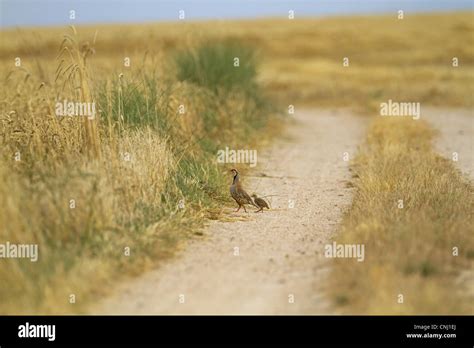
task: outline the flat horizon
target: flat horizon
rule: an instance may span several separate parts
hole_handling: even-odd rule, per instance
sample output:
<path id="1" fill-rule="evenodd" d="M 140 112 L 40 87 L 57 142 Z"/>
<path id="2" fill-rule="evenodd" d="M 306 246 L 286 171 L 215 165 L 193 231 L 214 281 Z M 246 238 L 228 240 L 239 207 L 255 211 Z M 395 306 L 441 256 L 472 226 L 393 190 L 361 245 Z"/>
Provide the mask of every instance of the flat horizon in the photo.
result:
<path id="1" fill-rule="evenodd" d="M 189 0 L 152 2 L 148 0 L 138 0 L 132 3 L 122 0 L 107 0 L 95 3 L 89 0 L 83 0 L 67 2 L 62 0 L 45 0 L 41 1 L 23 0 L 0 0 L 0 28 L 5 29 L 20 27 L 57 27 L 65 25 L 122 24 L 146 24 L 166 22 L 179 22 L 180 11 L 184 11 L 184 19 L 188 21 L 239 20 L 288 18 L 288 11 L 293 10 L 296 19 L 311 17 L 317 18 L 326 17 L 356 15 L 383 15 L 393 13 L 399 10 L 404 10 L 406 15 L 412 14 L 445 12 L 470 11 L 474 9 L 472 0 L 401 0 L 396 2 L 389 0 L 374 1 L 368 0 L 353 1 L 347 0 L 322 0 L 317 3 L 301 0 L 292 1 L 246 0 L 228 0 L 225 4 L 212 0 L 195 1 Z M 74 11 L 73 20 L 70 11 Z"/>

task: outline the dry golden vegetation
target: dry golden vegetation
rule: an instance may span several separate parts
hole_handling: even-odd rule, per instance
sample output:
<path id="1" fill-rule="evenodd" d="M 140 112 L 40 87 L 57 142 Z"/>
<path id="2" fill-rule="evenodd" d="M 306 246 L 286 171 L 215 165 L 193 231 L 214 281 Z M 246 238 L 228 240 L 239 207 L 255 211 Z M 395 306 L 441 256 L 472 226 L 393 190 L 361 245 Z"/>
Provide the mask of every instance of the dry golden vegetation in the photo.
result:
<path id="1" fill-rule="evenodd" d="M 472 314 L 472 270 L 474 259 L 473 190 L 472 183 L 455 168 L 452 162 L 437 155 L 431 147 L 437 136 L 425 121 L 406 119 L 376 117 L 369 128 L 367 138 L 353 164 L 356 193 L 352 206 L 346 215 L 336 241 L 342 243 L 365 245 L 365 261 L 360 263 L 345 259 L 336 259 L 330 278 L 329 295 L 333 300 L 337 310 L 346 313 L 371 314 Z M 383 18 L 357 22 L 367 35 L 353 38 L 342 46 L 352 48 L 359 65 L 350 68 L 346 82 L 338 82 L 344 73 L 339 70 L 329 75 L 340 89 L 341 103 L 348 97 L 349 104 L 359 106 L 378 115 L 380 102 L 391 100 L 420 102 L 422 106 L 437 105 L 473 108 L 474 69 L 473 68 L 474 38 L 473 13 L 415 16 L 400 26 L 401 22 L 369 28 L 371 24 L 386 22 Z M 452 57 L 457 57 L 460 64 L 458 68 L 452 67 Z M 399 200 L 403 200 L 403 208 L 399 209 Z M 403 304 L 399 303 L 399 295 L 403 295 Z M 337 27 L 342 30 L 343 24 Z"/>
<path id="2" fill-rule="evenodd" d="M 367 141 L 363 146 L 353 166 L 356 192 L 352 207 L 346 216 L 337 241 L 343 243 L 365 245 L 365 261 L 360 263 L 337 258 L 331 278 L 330 295 L 341 310 L 349 313 L 372 314 L 472 314 L 472 289 L 469 282 L 474 257 L 473 186 L 453 166 L 450 160 L 439 157 L 430 147 L 434 133 L 425 122 L 402 119 L 378 118 L 369 129 Z M 398 303 L 399 294 L 403 295 L 403 304 Z"/>
<path id="3" fill-rule="evenodd" d="M 250 148 L 262 143 L 262 134 L 273 134 L 277 123 L 272 121 L 267 95 L 280 106 L 301 105 L 351 106 L 365 111 L 389 99 L 437 105 L 472 107 L 472 83 L 474 75 L 474 24 L 472 12 L 408 16 L 402 21 L 393 16 L 287 20 L 275 20 L 78 27 L 76 33 L 67 28 L 6 30 L 1 32 L 0 69 L 2 84 L 0 91 L 0 205 L 0 241 L 39 243 L 40 259 L 37 263 L 21 260 L 3 260 L 0 275 L 0 313 L 54 313 L 81 312 L 88 302 L 104 294 L 123 275 L 140 273 L 170 255 L 203 224 L 204 217 L 218 218 L 222 204 L 227 201 L 227 178 L 214 160 L 216 150 L 223 147 Z M 431 132 L 422 122 L 382 124 L 377 120 L 357 162 L 358 192 L 339 238 L 367 244 L 367 250 L 378 249 L 355 271 L 342 264 L 334 269 L 338 303 L 343 303 L 348 312 L 398 312 L 390 303 L 396 285 L 407 281 L 405 292 L 418 291 L 426 297 L 417 304 L 407 295 L 404 313 L 437 312 L 436 301 L 444 297 L 457 274 L 466 267 L 473 251 L 454 260 L 446 256 L 454 243 L 467 245 L 470 224 L 468 212 L 469 187 L 448 163 L 437 158 L 430 149 Z M 95 101 L 98 115 L 95 119 L 55 116 L 56 100 Z M 463 302 L 451 293 L 450 301 L 438 311 L 464 312 Z M 226 63 L 229 57 L 244 56 L 239 73 Z M 405 197 L 407 207 L 401 211 L 393 209 L 393 198 Z M 458 56 L 460 68 L 452 68 L 452 58 Z M 344 56 L 350 59 L 350 68 L 341 66 Z M 76 295 L 76 305 L 68 303 L 70 293 Z M 187 109 L 184 117 L 177 111 L 182 104 Z M 131 247 L 130 256 L 124 256 L 125 247 Z M 21 66 L 15 66 L 15 58 L 21 58 Z M 402 259 L 408 252 L 414 258 Z M 123 65 L 128 56 L 130 67 Z M 177 206 L 182 199 L 186 208 Z"/>
<path id="4" fill-rule="evenodd" d="M 39 244 L 39 260 L 3 259 L 0 274 L 1 313 L 62 313 L 83 311 L 87 303 L 110 290 L 112 282 L 124 275 L 142 272 L 172 254 L 186 238 L 203 226 L 204 217 L 217 218 L 227 201 L 227 185 L 230 175 L 214 161 L 217 150 L 226 146 L 239 148 L 256 147 L 257 131 L 278 129 L 268 124 L 270 108 L 256 81 L 256 63 L 253 51 L 237 42 L 203 40 L 193 45 L 185 45 L 157 62 L 139 63 L 129 72 L 123 67 L 115 71 L 94 70 L 92 56 L 104 54 L 96 51 L 94 37 L 87 41 L 82 40 L 74 27 L 62 39 L 38 52 L 23 54 L 20 47 L 14 57 L 21 58 L 21 66 L 12 68 L 12 60 L 3 62 L 4 78 L 1 93 L 0 170 L 1 184 L 0 241 L 4 242 Z M 57 115 L 57 102 L 96 103 L 96 118 Z M 236 69 L 231 58 L 243 52 L 241 67 Z M 76 304 L 69 303 L 70 295 L 75 295 Z M 20 36 L 11 32 L 6 39 Z M 259 136 L 259 145 L 267 138 Z"/>
<path id="5" fill-rule="evenodd" d="M 407 14 L 402 21 L 395 16 L 370 16 L 288 20 L 274 19 L 251 21 L 214 21 L 199 23 L 173 23 L 126 26 L 99 26 L 79 28 L 87 40 L 91 40 L 97 32 L 96 55 L 92 57 L 96 71 L 114 71 L 118 69 L 134 74 L 141 62 L 156 69 L 163 69 L 163 54 L 203 38 L 212 40 L 224 38 L 239 40 L 259 51 L 259 79 L 282 105 L 295 104 L 353 106 L 366 107 L 387 99 L 414 100 L 435 105 L 452 106 L 472 106 L 472 87 L 474 56 L 474 17 L 472 12 L 438 14 Z M 0 58 L 4 60 L 3 69 L 10 70 L 13 57 L 18 56 L 36 58 L 27 66 L 31 69 L 45 58 L 54 58 L 57 51 L 57 44 L 63 39 L 64 29 L 51 29 L 35 30 L 23 29 L 19 31 L 6 32 Z M 123 69 L 123 57 L 132 57 L 132 69 Z M 461 69 L 452 68 L 452 58 L 457 56 Z M 343 57 L 349 57 L 350 68 L 343 68 Z M 42 66 L 42 70 L 56 68 Z"/>

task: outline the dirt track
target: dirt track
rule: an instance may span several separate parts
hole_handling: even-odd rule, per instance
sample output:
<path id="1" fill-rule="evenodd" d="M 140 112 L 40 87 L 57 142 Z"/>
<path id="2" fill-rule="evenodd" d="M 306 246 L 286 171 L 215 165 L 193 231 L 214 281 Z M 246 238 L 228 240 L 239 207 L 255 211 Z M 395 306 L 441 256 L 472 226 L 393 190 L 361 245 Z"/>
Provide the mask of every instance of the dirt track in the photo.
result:
<path id="1" fill-rule="evenodd" d="M 112 296 L 91 309 L 91 313 L 116 314 L 279 314 L 326 313 L 328 304 L 319 291 L 324 284 L 327 275 L 326 260 L 323 255 L 324 245 L 333 234 L 344 210 L 351 204 L 352 190 L 345 185 L 350 176 L 348 162 L 343 160 L 344 151 L 352 158 L 363 137 L 365 123 L 363 119 L 344 111 L 310 110 L 295 114 L 295 123 L 288 128 L 288 134 L 270 149 L 259 155 L 259 162 L 253 177 L 243 177 L 243 184 L 249 193 L 256 192 L 261 196 L 269 195 L 272 210 L 256 214 L 251 207 L 249 213 L 229 211 L 229 215 L 244 218 L 234 222 L 212 222 L 206 230 L 204 239 L 190 241 L 182 253 L 160 267 L 118 287 Z M 265 173 L 268 177 L 259 177 L 258 173 Z"/>
<path id="2" fill-rule="evenodd" d="M 452 160 L 454 151 L 458 154 L 458 160 L 453 163 L 465 174 L 472 180 L 474 180 L 474 150 L 473 146 L 474 140 L 474 111 L 467 109 L 452 109 L 430 108 L 425 108 L 422 117 L 428 121 L 439 132 L 438 136 L 435 140 L 435 149 L 442 155 L 447 158 Z"/>

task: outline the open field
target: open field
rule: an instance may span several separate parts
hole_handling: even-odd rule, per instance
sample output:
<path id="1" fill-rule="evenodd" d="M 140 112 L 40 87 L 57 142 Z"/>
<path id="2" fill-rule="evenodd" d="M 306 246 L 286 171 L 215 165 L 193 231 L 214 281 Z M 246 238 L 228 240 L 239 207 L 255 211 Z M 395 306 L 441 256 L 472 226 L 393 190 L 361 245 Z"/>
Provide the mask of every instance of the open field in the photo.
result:
<path id="1" fill-rule="evenodd" d="M 96 34 L 95 55 L 90 58 L 95 74 L 108 73 L 118 70 L 132 77 L 143 64 L 158 70 L 164 70 L 166 53 L 203 39 L 208 40 L 227 38 L 241 41 L 255 48 L 259 54 L 259 79 L 283 105 L 303 103 L 316 106 L 378 106 L 379 100 L 393 99 L 414 100 L 435 105 L 450 106 L 472 106 L 472 87 L 474 56 L 474 16 L 472 12 L 439 14 L 408 14 L 401 21 L 395 16 L 368 16 L 286 20 L 282 19 L 250 21 L 215 21 L 199 23 L 181 23 L 80 27 L 79 32 L 82 40 L 92 41 Z M 39 65 L 44 73 L 38 72 L 39 78 L 49 79 L 48 70 L 54 71 L 56 65 L 43 63 L 56 58 L 58 46 L 65 33 L 64 28 L 33 30 L 25 29 L 5 32 L 0 57 L 3 71 L 10 71 L 13 56 L 30 57 L 23 67 L 35 71 Z M 124 57 L 130 57 L 132 63 L 130 69 L 123 69 Z M 453 68 L 452 63 L 453 56 L 459 59 L 459 68 Z M 349 58 L 349 68 L 343 68 L 343 57 Z"/>
<path id="2" fill-rule="evenodd" d="M 0 260 L 0 299 L 0 313 L 82 313 L 88 304 L 109 294 L 119 281 L 155 268 L 182 248 L 188 238 L 197 238 L 207 219 L 222 219 L 229 204 L 227 166 L 215 162 L 216 151 L 225 147 L 260 149 L 281 132 L 285 119 L 283 112 L 291 104 L 298 110 L 307 106 L 348 107 L 363 114 L 377 116 L 379 104 L 389 99 L 418 102 L 424 105 L 473 108 L 474 32 L 473 12 L 407 16 L 402 21 L 393 16 L 159 24 L 15 30 L 2 31 L 0 53 L 0 179 L 0 241 L 38 243 L 41 255 L 37 263 L 18 259 Z M 366 243 L 367 261 L 356 265 L 337 259 L 332 270 L 328 294 L 336 309 L 347 313 L 473 313 L 466 294 L 473 290 L 451 285 L 472 267 L 472 184 L 456 170 L 453 164 L 433 152 L 434 130 L 423 121 L 375 117 L 353 166 L 356 195 L 335 239 L 346 243 Z M 97 118 L 57 117 L 55 101 L 67 99 L 96 104 Z M 236 56 L 242 59 L 238 71 L 228 61 Z M 405 294 L 405 306 L 396 304 L 398 294 Z M 452 248 L 459 245 L 459 257 L 452 258 Z M 404 199 L 404 209 L 397 209 L 398 199 Z M 343 67 L 343 58 L 349 58 L 349 66 Z M 460 66 L 452 66 L 456 56 Z"/>

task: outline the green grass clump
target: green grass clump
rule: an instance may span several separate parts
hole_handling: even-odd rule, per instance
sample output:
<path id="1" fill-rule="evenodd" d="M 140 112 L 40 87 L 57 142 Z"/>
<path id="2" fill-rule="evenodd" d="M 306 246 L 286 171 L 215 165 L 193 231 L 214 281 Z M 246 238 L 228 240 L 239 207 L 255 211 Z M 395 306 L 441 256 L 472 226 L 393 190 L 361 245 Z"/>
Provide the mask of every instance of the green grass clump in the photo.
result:
<path id="1" fill-rule="evenodd" d="M 149 76 L 143 76 L 140 80 L 130 81 L 125 81 L 121 78 L 119 81 L 115 81 L 111 86 L 110 95 L 107 94 L 107 86 L 105 82 L 100 86 L 98 94 L 99 98 L 99 103 L 104 111 L 101 116 L 117 125 L 123 124 L 125 128 L 136 127 L 150 126 L 165 133 L 170 130 L 171 126 L 169 120 L 167 107 L 167 103 L 170 93 L 165 84 L 160 85 L 159 78 L 154 74 Z"/>
<path id="2" fill-rule="evenodd" d="M 257 87 L 256 80 L 257 73 L 256 68 L 256 57 L 253 50 L 239 42 L 227 41 L 209 41 L 201 44 L 195 48 L 190 48 L 180 51 L 175 54 L 175 59 L 177 70 L 177 78 L 181 81 L 188 81 L 200 86 L 206 87 L 216 93 L 220 91 L 229 92 L 233 90 L 238 89 L 253 93 Z M 236 59 L 238 59 L 238 66 L 235 66 Z"/>

